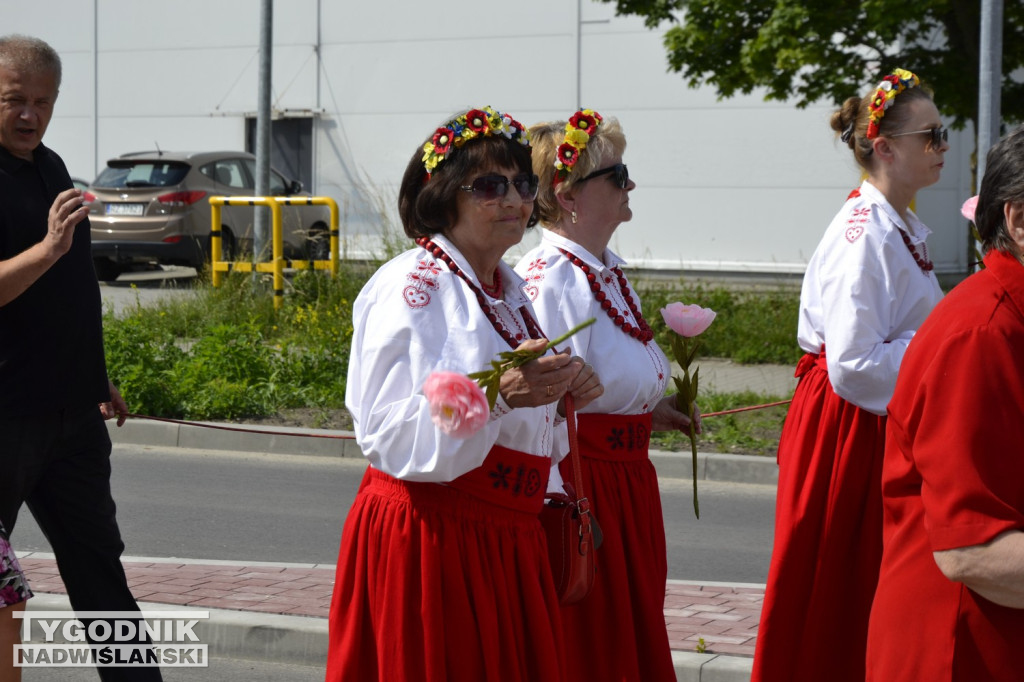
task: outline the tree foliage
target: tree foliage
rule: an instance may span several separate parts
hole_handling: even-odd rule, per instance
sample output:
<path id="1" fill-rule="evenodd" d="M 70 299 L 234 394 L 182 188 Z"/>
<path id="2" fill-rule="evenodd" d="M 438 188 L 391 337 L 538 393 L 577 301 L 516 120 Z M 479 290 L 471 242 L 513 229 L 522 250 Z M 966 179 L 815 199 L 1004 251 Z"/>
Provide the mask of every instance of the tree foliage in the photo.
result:
<path id="1" fill-rule="evenodd" d="M 650 29 L 667 22 L 672 24 L 664 36 L 670 70 L 681 73 L 691 87 L 712 85 L 722 99 L 764 88 L 766 99 L 794 101 L 800 109 L 824 98 L 838 104 L 850 96 L 866 94 L 866 88 L 897 66 L 916 72 L 936 93 L 936 104 L 957 129 L 977 120 L 980 0 L 600 0 L 616 4 L 617 14 L 642 16 Z M 1002 109 L 1004 121 L 1020 121 L 1024 110 L 1024 83 L 1012 76 L 1024 66 L 1024 1 L 1004 0 Z"/>

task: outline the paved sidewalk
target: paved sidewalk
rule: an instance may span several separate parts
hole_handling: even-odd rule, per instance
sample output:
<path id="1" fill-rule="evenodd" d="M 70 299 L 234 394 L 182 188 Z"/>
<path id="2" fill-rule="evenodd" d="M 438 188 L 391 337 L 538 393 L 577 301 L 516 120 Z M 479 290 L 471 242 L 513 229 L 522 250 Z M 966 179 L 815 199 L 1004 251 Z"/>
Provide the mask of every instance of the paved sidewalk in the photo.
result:
<path id="1" fill-rule="evenodd" d="M 210 619 L 197 629 L 203 641 L 209 643 L 213 657 L 235 657 L 323 666 L 327 642 L 327 621 L 334 579 L 334 566 L 322 565 L 125 557 L 123 561 L 130 584 L 144 611 L 163 604 L 210 612 Z M 764 585 L 668 581 L 665 614 L 679 680 L 748 680 Z M 37 596 L 28 603 L 31 610 L 67 610 L 64 588 L 52 554 L 37 552 L 18 557 Z M 700 638 L 704 639 L 705 653 L 696 652 Z"/>

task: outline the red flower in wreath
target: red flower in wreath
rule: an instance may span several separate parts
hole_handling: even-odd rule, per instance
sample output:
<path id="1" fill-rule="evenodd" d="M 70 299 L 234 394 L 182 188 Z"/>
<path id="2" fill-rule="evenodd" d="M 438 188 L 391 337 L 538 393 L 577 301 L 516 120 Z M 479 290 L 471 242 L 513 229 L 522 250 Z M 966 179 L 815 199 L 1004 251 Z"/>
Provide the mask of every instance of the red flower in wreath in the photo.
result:
<path id="1" fill-rule="evenodd" d="M 569 143 L 562 143 L 557 150 L 557 155 L 560 162 L 565 166 L 571 168 L 577 162 L 579 155 L 579 151 L 576 147 Z"/>
<path id="2" fill-rule="evenodd" d="M 593 115 L 588 115 L 582 111 L 578 111 L 568 120 L 572 126 L 589 134 L 591 134 L 596 126 L 601 122 L 602 118 L 595 111 Z"/>
<path id="3" fill-rule="evenodd" d="M 879 128 L 878 124 L 874 121 L 870 121 L 867 128 L 866 135 L 866 139 L 870 140 L 876 138 L 879 133 Z"/>
<path id="4" fill-rule="evenodd" d="M 434 146 L 434 153 L 438 155 L 443 155 L 450 151 L 454 136 L 454 131 L 450 128 L 438 128 L 433 137 L 432 142 Z"/>
<path id="5" fill-rule="evenodd" d="M 474 109 L 467 112 L 466 117 L 466 126 L 475 133 L 485 133 L 489 128 L 489 122 L 487 113 L 478 109 Z"/>

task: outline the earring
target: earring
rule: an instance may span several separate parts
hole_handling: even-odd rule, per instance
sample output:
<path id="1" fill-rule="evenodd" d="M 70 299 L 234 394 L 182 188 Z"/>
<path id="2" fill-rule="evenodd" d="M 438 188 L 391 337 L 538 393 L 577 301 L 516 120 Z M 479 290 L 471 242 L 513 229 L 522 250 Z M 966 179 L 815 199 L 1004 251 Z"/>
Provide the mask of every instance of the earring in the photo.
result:
<path id="1" fill-rule="evenodd" d="M 571 211 L 571 221 L 573 224 L 577 224 L 578 220 L 577 214 L 575 210 Z"/>

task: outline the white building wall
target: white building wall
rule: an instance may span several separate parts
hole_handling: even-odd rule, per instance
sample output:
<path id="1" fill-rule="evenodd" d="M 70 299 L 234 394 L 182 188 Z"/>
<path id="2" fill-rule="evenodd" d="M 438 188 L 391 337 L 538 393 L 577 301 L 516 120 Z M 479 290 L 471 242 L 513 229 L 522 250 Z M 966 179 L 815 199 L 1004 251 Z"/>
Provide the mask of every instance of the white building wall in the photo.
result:
<path id="1" fill-rule="evenodd" d="M 612 247 L 635 265 L 683 271 L 801 272 L 823 230 L 861 175 L 848 149 L 836 143 L 827 122 L 833 107 L 819 104 L 800 111 L 788 103 L 766 103 L 757 94 L 718 101 L 710 88 L 688 89 L 679 75 L 667 73 L 660 31 L 648 31 L 639 19 L 615 17 L 613 6 L 588 0 L 534 0 L 477 10 L 453 0 L 378 0 L 360 3 L 337 0 L 278 0 L 275 4 L 272 101 L 276 111 L 317 112 L 313 193 L 334 197 L 343 207 L 343 228 L 349 255 L 380 251 L 381 210 L 393 213 L 395 189 L 408 160 L 433 128 L 459 109 L 489 104 L 527 123 L 569 116 L 579 104 L 619 118 L 629 139 L 625 159 L 638 186 L 631 198 L 635 218 L 619 228 Z M 0 0 L 3 32 L 23 32 L 44 38 L 61 53 L 66 73 L 46 143 L 63 155 L 72 173 L 91 179 L 111 156 L 146 149 L 244 149 L 244 117 L 257 109 L 259 1 L 255 0 L 179 0 L 172 5 L 124 0 L 44 0 L 30 5 Z M 966 224 L 957 210 L 969 193 L 971 138 L 955 132 L 941 182 L 918 196 L 917 211 L 934 232 L 929 249 L 940 272 L 966 271 Z"/>

